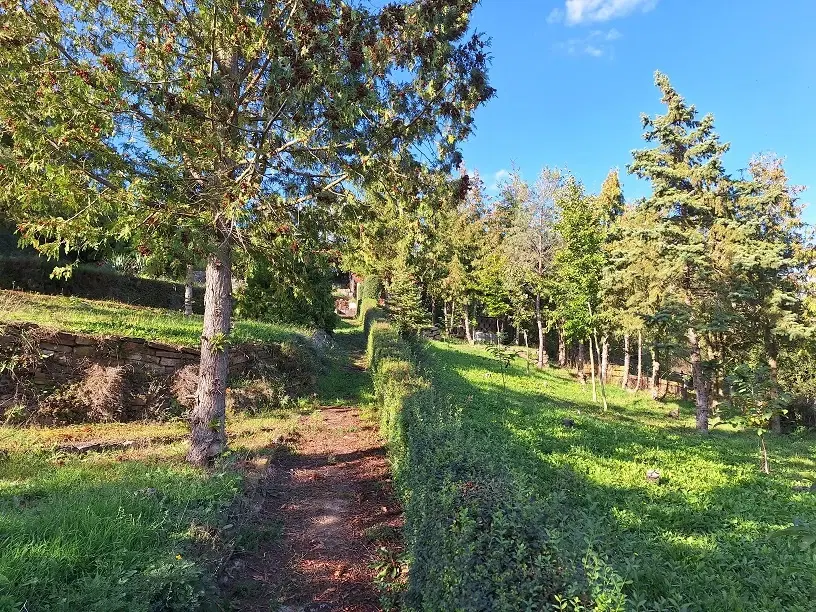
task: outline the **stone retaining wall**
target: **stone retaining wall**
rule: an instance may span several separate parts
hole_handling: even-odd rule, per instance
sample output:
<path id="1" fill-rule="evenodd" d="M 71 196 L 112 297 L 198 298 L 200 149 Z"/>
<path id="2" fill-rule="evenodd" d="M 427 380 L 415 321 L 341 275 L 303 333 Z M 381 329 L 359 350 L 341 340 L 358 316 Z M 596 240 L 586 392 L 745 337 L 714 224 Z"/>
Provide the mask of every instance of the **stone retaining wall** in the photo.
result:
<path id="1" fill-rule="evenodd" d="M 200 363 L 200 352 L 198 348 L 173 346 L 168 344 L 127 337 L 97 337 L 50 330 L 26 323 L 7 324 L 0 329 L 0 354 L 9 355 L 33 350 L 38 351 L 39 357 L 31 361 L 35 364 L 32 374 L 35 384 L 59 384 L 73 377 L 78 364 L 84 360 L 108 366 L 133 365 L 155 375 L 171 375 L 184 366 Z M 267 358 L 274 354 L 274 345 L 243 345 L 230 348 L 230 374 L 240 374 L 248 368 L 253 358 Z"/>

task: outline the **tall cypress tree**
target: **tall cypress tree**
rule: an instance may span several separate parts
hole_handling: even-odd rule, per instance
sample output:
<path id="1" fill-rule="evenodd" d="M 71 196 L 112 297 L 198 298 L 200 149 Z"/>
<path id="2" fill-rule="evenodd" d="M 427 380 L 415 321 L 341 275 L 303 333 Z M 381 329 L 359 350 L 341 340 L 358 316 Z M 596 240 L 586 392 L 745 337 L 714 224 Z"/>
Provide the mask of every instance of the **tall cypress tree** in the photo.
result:
<path id="1" fill-rule="evenodd" d="M 696 108 L 685 101 L 672 86 L 666 74 L 655 72 L 655 83 L 662 93 L 662 101 L 667 107 L 666 114 L 653 117 L 643 116 L 644 138 L 652 147 L 633 152 L 633 161 L 628 171 L 651 182 L 654 193 L 642 205 L 654 218 L 654 225 L 641 235 L 641 239 L 652 244 L 658 263 L 655 280 L 663 289 L 663 312 L 685 328 L 685 351 L 691 367 L 695 392 L 698 430 L 707 431 L 712 395 L 712 374 L 716 366 L 715 346 L 710 342 L 711 329 L 718 324 L 719 305 L 716 298 L 722 295 L 721 286 L 723 278 L 714 253 L 719 247 L 720 229 L 732 214 L 733 185 L 723 168 L 722 156 L 730 146 L 721 142 L 714 128 L 714 117 L 709 114 L 699 120 Z"/>

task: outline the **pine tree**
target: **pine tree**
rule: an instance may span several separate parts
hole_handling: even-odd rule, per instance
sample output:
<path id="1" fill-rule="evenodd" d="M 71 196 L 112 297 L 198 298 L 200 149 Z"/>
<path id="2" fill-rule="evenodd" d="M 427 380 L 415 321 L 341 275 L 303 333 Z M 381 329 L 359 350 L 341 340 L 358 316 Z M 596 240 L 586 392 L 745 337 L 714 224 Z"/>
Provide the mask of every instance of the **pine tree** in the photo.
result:
<path id="1" fill-rule="evenodd" d="M 711 114 L 698 120 L 696 108 L 686 103 L 663 73 L 655 72 L 655 83 L 662 93 L 662 101 L 667 107 L 666 114 L 653 117 L 643 116 L 644 139 L 654 147 L 634 152 L 629 172 L 651 181 L 653 193 L 642 205 L 653 222 L 639 237 L 655 251 L 654 280 L 663 293 L 661 311 L 681 322 L 685 331 L 684 347 L 690 364 L 696 397 L 697 429 L 707 432 L 712 396 L 712 374 L 717 365 L 716 347 L 711 341 L 711 330 L 722 322 L 718 320 L 723 303 L 717 299 L 722 296 L 724 270 L 718 264 L 715 250 L 722 253 L 724 233 L 731 211 L 732 183 L 723 168 L 722 157 L 729 147 L 719 141 Z"/>
<path id="2" fill-rule="evenodd" d="M 801 218 L 802 207 L 796 202 L 803 188 L 789 184 L 781 158 L 771 155 L 753 157 L 749 164 L 749 177 L 737 184 L 737 213 L 733 226 L 737 247 L 734 251 L 732 302 L 741 322 L 739 331 L 727 340 L 733 354 L 731 369 L 742 372 L 767 372 L 767 389 L 774 397 L 779 394 L 778 376 L 780 356 L 794 344 L 801 345 L 814 331 L 812 318 L 806 310 L 804 302 L 814 265 L 814 253 L 805 232 L 806 228 Z M 771 420 L 772 427 L 778 431 L 780 427 L 779 414 L 776 410 Z M 748 362 L 757 354 L 760 360 L 752 364 Z"/>
<path id="3" fill-rule="evenodd" d="M 401 335 L 411 338 L 416 337 L 423 328 L 428 325 L 429 319 L 422 302 L 422 293 L 416 268 L 412 263 L 410 250 L 413 245 L 411 239 L 401 241 L 398 247 L 398 254 L 395 260 L 388 288 L 386 307 L 397 329 Z"/>
<path id="4" fill-rule="evenodd" d="M 251 2 L 229 0 L 145 2 L 136 0 L 33 3 L 11 0 L 0 4 L 0 126 L 12 133 L 8 156 L 0 148 L 0 203 L 23 228 L 23 240 L 54 257 L 66 244 L 80 250 L 97 248 L 114 236 L 125 238 L 142 226 L 181 226 L 192 234 L 196 252 L 206 253 L 206 289 L 198 393 L 191 419 L 190 462 L 205 465 L 226 448 L 225 410 L 232 295 L 232 264 L 235 254 L 259 232 L 306 208 L 329 209 L 345 198 L 344 186 L 388 182 L 394 190 L 411 190 L 413 176 L 428 163 L 448 171 L 462 160 L 456 145 L 472 131 L 473 111 L 494 93 L 487 80 L 485 41 L 468 33 L 473 0 L 449 1 L 437 11 L 427 2 L 408 2 L 378 7 L 326 0 Z M 424 152 L 430 147 L 439 153 L 434 161 Z"/>

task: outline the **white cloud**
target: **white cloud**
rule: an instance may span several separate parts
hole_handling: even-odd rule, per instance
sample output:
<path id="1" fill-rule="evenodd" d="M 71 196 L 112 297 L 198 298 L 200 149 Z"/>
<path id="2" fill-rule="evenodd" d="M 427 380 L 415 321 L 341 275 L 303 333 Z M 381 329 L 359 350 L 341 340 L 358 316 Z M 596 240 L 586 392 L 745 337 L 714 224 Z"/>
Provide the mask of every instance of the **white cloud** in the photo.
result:
<path id="1" fill-rule="evenodd" d="M 565 14 L 563 10 L 559 8 L 554 8 L 549 14 L 546 20 L 548 24 L 559 23 L 563 21 Z"/>
<path id="2" fill-rule="evenodd" d="M 564 9 L 556 8 L 550 13 L 547 19 L 548 23 L 564 22 L 569 25 L 575 25 L 584 23 L 603 22 L 625 16 L 636 11 L 647 12 L 655 8 L 659 0 L 565 0 Z"/>
<path id="3" fill-rule="evenodd" d="M 612 56 L 614 49 L 612 43 L 622 38 L 622 34 L 618 30 L 612 29 L 607 30 L 593 30 L 586 36 L 573 38 L 557 44 L 556 48 L 570 55 L 586 55 L 597 58 L 605 56 Z"/>
<path id="4" fill-rule="evenodd" d="M 510 172 L 503 168 L 494 173 L 492 183 L 487 187 L 488 191 L 493 193 L 498 192 L 501 184 L 504 180 L 510 177 Z"/>

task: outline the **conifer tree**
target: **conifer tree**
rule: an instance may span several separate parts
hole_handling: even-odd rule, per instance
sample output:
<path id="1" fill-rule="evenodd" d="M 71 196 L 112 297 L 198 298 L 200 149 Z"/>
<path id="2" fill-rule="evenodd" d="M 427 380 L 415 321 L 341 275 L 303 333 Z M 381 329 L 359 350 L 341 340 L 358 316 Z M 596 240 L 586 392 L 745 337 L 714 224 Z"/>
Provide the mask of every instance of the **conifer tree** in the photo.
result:
<path id="1" fill-rule="evenodd" d="M 663 293 L 661 310 L 684 326 L 685 332 L 684 346 L 691 368 L 696 398 L 697 430 L 707 431 L 712 397 L 712 377 L 717 361 L 710 335 L 723 305 L 716 298 L 722 295 L 723 267 L 716 265 L 715 249 L 724 252 L 720 237 L 732 211 L 732 183 L 723 168 L 722 157 L 729 147 L 718 140 L 712 114 L 698 120 L 696 108 L 687 104 L 672 86 L 666 74 L 655 72 L 655 84 L 660 89 L 667 113 L 653 118 L 643 115 L 644 139 L 653 147 L 634 151 L 630 172 L 651 182 L 653 193 L 642 205 L 652 222 L 639 236 L 655 251 L 654 279 Z"/>
<path id="2" fill-rule="evenodd" d="M 416 336 L 428 323 L 428 315 L 423 305 L 421 286 L 418 280 L 418 273 L 411 259 L 412 240 L 404 239 L 397 247 L 398 251 L 388 288 L 386 307 L 397 329 L 401 335 L 411 338 Z"/>
<path id="3" fill-rule="evenodd" d="M 378 7 L 326 0 L 257 2 L 216 0 L 144 2 L 140 0 L 40 2 L 11 0 L 0 3 L 0 128 L 10 134 L 10 144 L 0 151 L 0 204 L 20 226 L 23 239 L 52 257 L 68 244 L 76 250 L 94 249 L 113 235 L 126 239 L 140 226 L 179 226 L 190 232 L 196 250 L 206 254 L 207 268 L 199 389 L 191 420 L 190 462 L 207 464 L 226 447 L 225 408 L 231 316 L 231 272 L 235 251 L 252 240 L 256 230 L 272 227 L 304 208 L 342 207 L 344 185 L 388 181 L 393 189 L 411 190 L 412 178 L 426 163 L 449 170 L 462 161 L 455 147 L 472 129 L 472 112 L 493 93 L 486 78 L 486 43 L 478 36 L 467 36 L 473 1 L 420 0 Z M 435 160 L 425 154 L 428 147 L 439 152 Z"/>
<path id="4" fill-rule="evenodd" d="M 731 369 L 744 371 L 748 369 L 767 373 L 769 393 L 776 397 L 779 393 L 778 377 L 780 354 L 787 354 L 793 344 L 803 345 L 814 332 L 813 321 L 804 304 L 815 262 L 813 247 L 809 244 L 805 225 L 801 218 L 802 207 L 798 202 L 802 187 L 790 185 L 781 159 L 771 154 L 753 157 L 748 166 L 749 177 L 737 184 L 737 212 L 731 228 L 734 257 L 731 301 L 741 326 L 727 337 L 731 354 Z M 771 422 L 774 429 L 779 430 L 780 424 L 779 411 L 775 409 Z M 759 356 L 759 362 L 749 363 L 755 356 Z"/>

